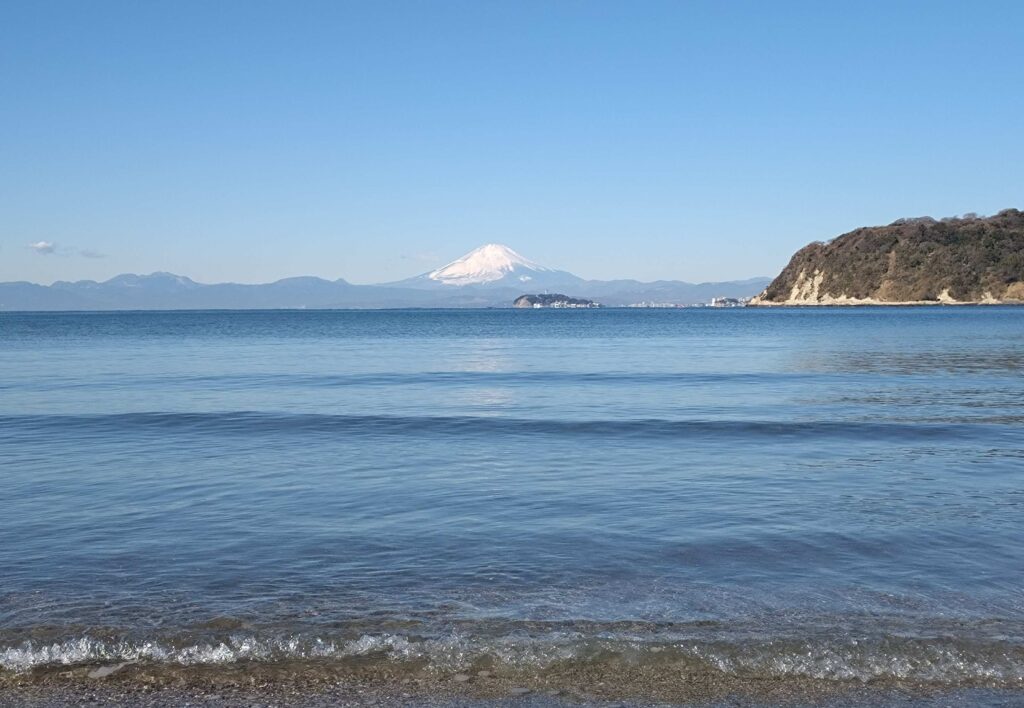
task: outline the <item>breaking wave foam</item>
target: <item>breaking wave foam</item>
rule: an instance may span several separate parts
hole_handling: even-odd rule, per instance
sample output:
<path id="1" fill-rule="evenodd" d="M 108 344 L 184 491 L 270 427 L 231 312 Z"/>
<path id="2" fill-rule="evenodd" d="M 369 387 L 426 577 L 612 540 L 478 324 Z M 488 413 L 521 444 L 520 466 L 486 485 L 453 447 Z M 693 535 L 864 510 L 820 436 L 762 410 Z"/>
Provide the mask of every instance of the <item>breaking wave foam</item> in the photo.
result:
<path id="1" fill-rule="evenodd" d="M 889 637 L 866 641 L 852 639 L 828 643 L 787 639 L 733 643 L 710 641 L 655 641 L 624 638 L 592 638 L 568 633 L 551 636 L 479 638 L 460 635 L 426 638 L 396 634 L 367 634 L 347 639 L 295 636 L 269 638 L 237 633 L 217 640 L 179 643 L 159 640 L 99 639 L 86 636 L 49 643 L 27 641 L 0 649 L 0 668 L 17 674 L 37 669 L 118 662 L 192 666 L 228 665 L 246 662 L 336 662 L 340 666 L 357 659 L 362 667 L 417 663 L 422 670 L 443 672 L 461 670 L 484 664 L 510 670 L 570 670 L 579 665 L 601 665 L 613 673 L 616 667 L 655 667 L 660 671 L 687 674 L 713 673 L 746 678 L 784 679 L 795 678 L 840 681 L 918 681 L 945 685 L 978 684 L 1020 687 L 1024 682 L 1024 646 L 998 641 L 981 643 L 950 639 L 913 639 Z"/>

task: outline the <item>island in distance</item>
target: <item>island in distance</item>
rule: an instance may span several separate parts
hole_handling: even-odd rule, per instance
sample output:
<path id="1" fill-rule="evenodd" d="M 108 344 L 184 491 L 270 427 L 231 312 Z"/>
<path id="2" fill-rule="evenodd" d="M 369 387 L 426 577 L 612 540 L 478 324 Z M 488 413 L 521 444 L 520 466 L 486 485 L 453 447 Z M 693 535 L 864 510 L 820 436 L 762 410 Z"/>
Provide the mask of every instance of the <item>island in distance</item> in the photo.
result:
<path id="1" fill-rule="evenodd" d="M 899 220 L 887 226 L 860 228 L 829 241 L 812 243 L 797 252 L 783 271 L 762 293 L 749 302 L 756 306 L 793 305 L 917 305 L 940 304 L 1024 304 L 1024 211 L 1007 209 L 987 218 L 972 214 L 938 220 L 928 217 Z"/>
<path id="2" fill-rule="evenodd" d="M 603 307 L 599 303 L 586 299 L 570 297 L 562 294 L 544 294 L 529 294 L 518 297 L 513 303 L 513 307 L 538 309 L 545 308 L 570 309 L 590 309 Z"/>
<path id="3" fill-rule="evenodd" d="M 444 308 L 507 307 L 527 289 L 537 292 L 573 292 L 575 297 L 596 299 L 606 306 L 626 306 L 641 303 L 708 303 L 714 298 L 749 298 L 764 289 L 770 278 L 693 284 L 681 281 L 589 280 L 535 263 L 501 244 L 486 244 L 436 270 L 401 281 L 370 285 L 357 285 L 342 279 L 330 280 L 314 277 L 296 277 L 265 284 L 202 284 L 177 274 L 121 275 L 106 281 L 59 281 L 47 286 L 26 282 L 0 283 L 0 310 L 9 311 L 209 309 L 319 309 Z"/>

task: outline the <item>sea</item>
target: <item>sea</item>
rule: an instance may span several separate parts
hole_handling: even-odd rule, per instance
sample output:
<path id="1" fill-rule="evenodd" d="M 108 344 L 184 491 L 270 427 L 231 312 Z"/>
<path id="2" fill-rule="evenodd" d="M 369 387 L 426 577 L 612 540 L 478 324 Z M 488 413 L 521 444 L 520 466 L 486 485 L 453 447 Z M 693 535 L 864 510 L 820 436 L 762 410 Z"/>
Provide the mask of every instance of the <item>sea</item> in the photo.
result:
<path id="1" fill-rule="evenodd" d="M 934 307 L 910 308 L 99 312 L 0 314 L 0 678 L 9 681 L 112 665 L 126 676 L 246 674 L 287 666 L 306 675 L 359 676 L 399 690 L 453 679 L 472 693 L 493 676 L 519 694 L 600 705 L 604 699 L 682 702 L 699 683 L 713 700 L 756 700 L 761 686 L 809 691 L 820 700 L 971 705 L 1024 703 L 1024 307 Z"/>

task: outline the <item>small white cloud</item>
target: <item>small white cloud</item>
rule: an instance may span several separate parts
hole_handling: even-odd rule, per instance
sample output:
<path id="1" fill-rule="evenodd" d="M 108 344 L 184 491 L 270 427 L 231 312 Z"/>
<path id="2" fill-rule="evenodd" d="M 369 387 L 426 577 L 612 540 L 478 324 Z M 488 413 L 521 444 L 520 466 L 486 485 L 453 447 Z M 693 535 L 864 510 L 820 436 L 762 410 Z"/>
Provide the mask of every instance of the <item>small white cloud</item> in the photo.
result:
<path id="1" fill-rule="evenodd" d="M 28 245 L 28 247 L 40 254 L 54 254 L 56 247 L 56 243 L 45 241 L 39 241 Z"/>
<path id="2" fill-rule="evenodd" d="M 89 249 L 80 249 L 79 254 L 83 257 L 93 259 L 105 258 L 107 255 L 101 252 Z"/>

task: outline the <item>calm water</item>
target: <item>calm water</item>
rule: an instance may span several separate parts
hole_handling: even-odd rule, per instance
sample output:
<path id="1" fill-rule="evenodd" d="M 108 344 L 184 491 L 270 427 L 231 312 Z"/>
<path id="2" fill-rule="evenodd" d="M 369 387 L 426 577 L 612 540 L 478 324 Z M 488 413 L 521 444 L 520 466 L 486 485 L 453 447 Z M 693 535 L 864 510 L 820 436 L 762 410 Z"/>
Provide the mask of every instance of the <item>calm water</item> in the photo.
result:
<path id="1" fill-rule="evenodd" d="M 9 671 L 122 658 L 183 665 L 282 660 L 417 659 L 438 670 L 456 670 L 482 661 L 523 668 L 578 661 L 665 662 L 747 676 L 917 680 L 1020 688 L 1024 674 L 1024 308 L 813 310 L 250 312 L 243 313 L 0 314 L 0 667 Z"/>

